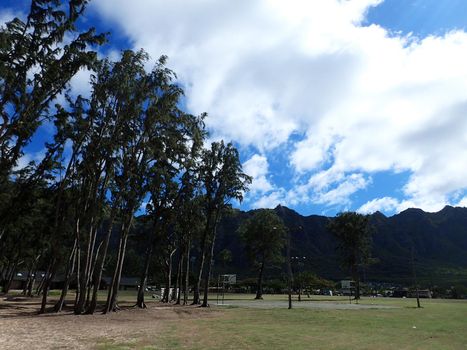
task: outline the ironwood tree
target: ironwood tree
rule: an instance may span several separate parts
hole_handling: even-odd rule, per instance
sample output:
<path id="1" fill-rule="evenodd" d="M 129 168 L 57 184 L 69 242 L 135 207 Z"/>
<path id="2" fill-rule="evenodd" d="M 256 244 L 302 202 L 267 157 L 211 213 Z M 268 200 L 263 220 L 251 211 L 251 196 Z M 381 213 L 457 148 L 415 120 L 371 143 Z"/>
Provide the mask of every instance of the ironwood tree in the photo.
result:
<path id="1" fill-rule="evenodd" d="M 147 250 L 139 268 L 141 275 L 137 306 L 144 307 L 144 293 L 151 270 L 151 262 L 162 261 L 166 264 L 166 286 L 168 291 L 172 284 L 172 271 L 176 271 L 175 286 L 184 290 L 183 304 L 187 303 L 193 247 L 200 241 L 199 263 L 195 287 L 198 303 L 201 278 L 205 277 L 205 307 L 217 225 L 222 213 L 232 199 L 241 200 L 251 179 L 243 173 L 237 151 L 233 145 L 215 141 L 208 150 L 203 148 L 207 135 L 204 124 L 205 115 L 194 116 L 181 110 L 183 93 L 174 73 L 166 67 L 166 57 L 162 56 L 149 72 L 147 68 L 150 57 L 143 51 L 124 50 L 118 60 L 98 59 L 95 48 L 106 40 L 105 35 L 96 35 L 93 29 L 78 31 L 76 24 L 88 4 L 88 0 L 32 0 L 30 12 L 25 22 L 17 18 L 0 28 L 0 201 L 0 274 L 4 290 L 8 290 L 17 271 L 27 268 L 27 282 L 22 293 L 31 295 L 36 282 L 36 293 L 42 293 L 41 313 L 46 311 L 49 290 L 56 275 L 64 276 L 61 294 L 53 309 L 59 313 L 67 302 L 70 286 L 76 285 L 74 314 L 94 313 L 98 306 L 97 297 L 104 274 L 112 273 L 104 312 L 117 311 L 119 289 L 129 239 L 137 213 L 145 212 L 153 232 L 137 237 L 145 241 Z M 55 134 L 46 141 L 42 158 L 25 166 L 19 164 L 25 148 L 34 138 L 38 129 L 45 121 L 53 124 Z M 69 88 L 70 79 L 82 68 L 90 69 L 89 97 L 74 96 Z M 36 281 L 37 271 L 44 271 L 42 279 Z M 154 250 L 162 255 L 154 258 Z M 175 299 L 167 295 L 165 301 Z"/>
<path id="2" fill-rule="evenodd" d="M 282 252 L 285 245 L 287 230 L 282 220 L 273 210 L 265 209 L 259 209 L 253 216 L 248 219 L 240 226 L 238 231 L 245 245 L 245 249 L 250 262 L 258 269 L 258 276 L 257 289 L 255 299 L 262 299 L 263 291 L 263 281 L 264 271 L 267 264 L 272 263 L 279 262 L 283 260 Z"/>
<path id="3" fill-rule="evenodd" d="M 368 265 L 371 261 L 372 229 L 369 223 L 369 216 L 353 212 L 344 212 L 339 214 L 329 222 L 328 227 L 331 233 L 336 237 L 340 254 L 342 266 L 350 271 L 352 278 L 355 282 L 355 299 L 360 299 L 360 271 L 362 267 Z"/>
<path id="4" fill-rule="evenodd" d="M 204 208 L 206 219 L 206 224 L 201 238 L 200 253 L 198 260 L 198 280 L 194 289 L 194 298 L 193 303 L 199 303 L 199 293 L 201 281 L 204 275 L 204 290 L 203 301 L 201 306 L 208 307 L 208 292 L 217 227 L 223 211 L 229 206 L 230 201 L 234 199 L 240 201 L 243 199 L 243 195 L 251 181 L 251 177 L 242 172 L 242 167 L 237 149 L 229 142 L 226 146 L 222 140 L 221 142 L 212 142 L 210 149 L 204 150 L 201 160 L 200 177 L 203 187 Z"/>

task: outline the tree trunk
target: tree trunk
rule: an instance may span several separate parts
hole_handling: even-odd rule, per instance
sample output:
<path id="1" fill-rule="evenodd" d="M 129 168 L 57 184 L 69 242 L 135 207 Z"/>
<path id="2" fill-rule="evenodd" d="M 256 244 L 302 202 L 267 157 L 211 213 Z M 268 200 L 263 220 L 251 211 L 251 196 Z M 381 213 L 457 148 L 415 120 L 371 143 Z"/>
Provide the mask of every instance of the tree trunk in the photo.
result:
<path id="1" fill-rule="evenodd" d="M 11 269 L 9 272 L 8 276 L 4 289 L 4 293 L 8 293 L 11 287 L 11 285 L 15 276 L 18 263 L 18 260 L 15 260 Z"/>
<path id="2" fill-rule="evenodd" d="M 167 303 L 169 302 L 170 294 L 170 289 L 172 281 L 171 282 L 172 272 L 172 259 L 173 255 L 176 251 L 176 249 L 175 249 L 171 252 L 170 252 L 167 264 L 167 270 L 166 287 L 163 295 L 162 302 L 166 302 Z"/>
<path id="3" fill-rule="evenodd" d="M 92 294 L 91 301 L 86 313 L 89 314 L 94 314 L 97 304 L 97 294 L 100 287 L 100 282 L 102 278 L 107 252 L 113 228 L 113 224 L 116 216 L 117 210 L 117 205 L 113 205 L 112 209 L 108 227 L 104 242 L 104 245 L 101 257 L 96 256 L 97 271 L 94 272 L 93 292 Z M 97 260 L 99 262 L 97 265 Z"/>
<path id="4" fill-rule="evenodd" d="M 352 273 L 352 277 L 355 282 L 355 300 L 360 300 L 360 280 L 357 266 L 353 265 L 351 269 Z"/>
<path id="5" fill-rule="evenodd" d="M 59 312 L 62 311 L 62 310 L 69 287 L 71 277 L 74 272 L 75 253 L 76 253 L 77 240 L 75 238 L 74 244 L 72 249 L 68 260 L 67 265 L 64 284 L 59 301 L 55 304 L 54 309 L 55 312 Z"/>
<path id="6" fill-rule="evenodd" d="M 104 313 L 107 313 L 111 311 L 115 311 L 118 309 L 117 302 L 122 270 L 126 251 L 127 240 L 133 217 L 133 210 L 129 210 L 123 220 L 122 229 L 117 260 L 117 262 L 108 296 L 106 306 Z"/>
<path id="7" fill-rule="evenodd" d="M 206 270 L 204 285 L 205 286 L 202 307 L 207 307 L 209 306 L 208 302 L 209 284 L 211 272 L 215 242 L 217 231 L 217 226 L 220 219 L 221 213 L 221 209 L 217 208 L 215 212 L 214 223 L 211 232 L 212 232 L 211 243 L 210 249 L 208 250 L 208 254 Z"/>
<path id="8" fill-rule="evenodd" d="M 178 267 L 177 279 L 176 292 L 176 305 L 180 305 L 181 303 L 181 293 L 183 281 L 183 268 L 184 258 L 185 254 L 183 252 L 180 256 Z"/>
<path id="9" fill-rule="evenodd" d="M 22 295 L 26 296 L 29 288 L 30 282 L 33 276 L 32 275 L 33 273 L 34 263 L 31 263 L 31 264 L 28 270 L 28 274 L 27 277 L 26 282 L 23 288 Z"/>
<path id="10" fill-rule="evenodd" d="M 421 308 L 419 293 L 419 290 L 417 278 L 415 264 L 414 249 L 412 245 L 411 254 L 411 260 L 413 277 L 414 285 L 416 289 L 416 294 L 417 308 Z"/>
<path id="11" fill-rule="evenodd" d="M 35 269 L 32 276 L 31 280 L 29 282 L 27 294 L 28 297 L 32 297 L 34 286 L 36 279 L 37 273 L 37 269 Z"/>
<path id="12" fill-rule="evenodd" d="M 81 249 L 79 243 L 78 243 L 75 257 L 76 261 L 75 263 L 76 265 L 76 284 L 75 299 L 74 304 L 76 305 L 78 302 L 80 286 L 81 266 Z"/>
<path id="13" fill-rule="evenodd" d="M 202 240 L 201 247 L 201 253 L 197 260 L 198 262 L 197 270 L 198 272 L 197 280 L 194 286 L 193 299 L 192 305 L 196 305 L 200 304 L 200 287 L 202 279 L 203 274 L 207 248 L 208 242 L 208 238 L 210 227 L 211 220 L 211 215 L 208 215 L 207 221 Z"/>
<path id="14" fill-rule="evenodd" d="M 145 303 L 144 298 L 145 290 L 147 282 L 150 263 L 152 257 L 153 247 L 153 243 L 152 241 L 150 245 L 147 249 L 146 252 L 145 263 L 143 272 L 141 276 L 140 282 L 138 290 L 137 301 L 136 306 L 140 308 L 145 308 L 147 307 Z"/>
<path id="15" fill-rule="evenodd" d="M 186 269 L 185 276 L 184 295 L 184 300 L 183 305 L 186 305 L 188 302 L 189 283 L 190 263 L 190 257 L 191 239 L 188 239 L 186 250 Z"/>
<path id="16" fill-rule="evenodd" d="M 258 282 L 257 290 L 255 299 L 263 299 L 262 294 L 263 296 L 263 289 L 262 284 L 264 267 L 265 263 L 265 258 L 263 254 L 262 260 L 259 271 Z"/>
<path id="17" fill-rule="evenodd" d="M 90 279 L 91 264 L 93 255 L 93 251 L 95 243 L 96 234 L 95 233 L 96 230 L 95 227 L 91 226 L 88 237 L 87 242 L 86 254 L 84 258 L 84 263 L 82 272 L 81 277 L 79 295 L 78 301 L 75 307 L 75 314 L 80 314 L 84 313 L 85 309 L 86 297 L 87 297 Z M 93 225 L 93 220 L 91 220 L 91 225 Z"/>
<path id="18" fill-rule="evenodd" d="M 35 293 L 38 297 L 42 292 L 42 291 L 45 281 L 46 277 L 49 273 L 50 267 L 50 265 L 49 265 L 44 276 L 40 276 L 42 277 L 36 289 Z"/>
<path id="19" fill-rule="evenodd" d="M 42 254 L 40 252 L 35 258 L 31 264 L 28 273 L 28 278 L 23 293 L 25 296 L 32 297 L 32 290 L 33 290 L 36 277 L 37 269 L 37 263 Z"/>
<path id="20" fill-rule="evenodd" d="M 205 257 L 204 258 L 204 254 L 198 257 L 198 261 L 199 260 L 197 269 L 198 273 L 197 279 L 195 285 L 194 283 L 193 298 L 192 305 L 196 305 L 200 304 L 200 287 L 202 279 L 203 270 Z"/>
<path id="21" fill-rule="evenodd" d="M 204 283 L 204 293 L 202 307 L 209 307 L 208 300 L 209 286 L 212 263 L 216 235 L 216 231 L 214 227 L 213 237 L 212 237 L 210 250 L 208 251 L 208 255 L 206 260 L 207 264 L 205 264 L 206 268 L 205 278 Z"/>
<path id="22" fill-rule="evenodd" d="M 51 283 L 55 275 L 56 267 L 56 261 L 55 257 L 53 257 L 51 262 L 48 274 L 45 275 L 45 279 L 42 292 L 42 296 L 41 307 L 39 313 L 41 314 L 45 313 L 46 310 L 47 298 Z"/>

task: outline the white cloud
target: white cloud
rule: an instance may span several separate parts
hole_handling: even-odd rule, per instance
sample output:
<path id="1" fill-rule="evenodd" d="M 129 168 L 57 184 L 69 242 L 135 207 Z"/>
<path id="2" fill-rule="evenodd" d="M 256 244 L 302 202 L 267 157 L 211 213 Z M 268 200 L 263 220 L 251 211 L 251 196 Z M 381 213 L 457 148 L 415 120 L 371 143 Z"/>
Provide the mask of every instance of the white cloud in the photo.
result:
<path id="1" fill-rule="evenodd" d="M 25 168 L 32 162 L 36 164 L 40 163 L 43 159 L 47 150 L 43 149 L 37 152 L 32 152 L 26 153 L 18 159 L 16 166 L 12 169 L 15 171 L 18 171 Z"/>
<path id="2" fill-rule="evenodd" d="M 91 75 L 93 72 L 87 69 L 83 68 L 78 71 L 73 77 L 70 82 L 71 90 L 72 95 L 76 96 L 81 95 L 86 98 L 89 98 L 91 93 L 91 88 L 90 83 Z"/>
<path id="3" fill-rule="evenodd" d="M 207 122 L 215 137 L 233 139 L 242 145 L 256 148 L 265 164 L 277 146 L 295 140 L 288 160 L 296 176 L 291 189 L 278 188 L 263 174 L 258 175 L 254 186 L 265 193 L 264 205 L 282 199 L 296 202 L 315 201 L 329 205 L 341 204 L 348 205 L 353 194 L 367 186 L 373 174 L 380 171 L 397 172 L 405 171 L 411 174 L 403 189 L 398 209 L 411 204 L 429 210 L 439 209 L 451 201 L 453 193 L 467 188 L 467 33 L 459 31 L 421 39 L 390 34 L 378 25 L 365 26 L 361 24 L 369 7 L 379 5 L 380 0 L 293 0 L 286 2 L 280 0 L 236 1 L 224 0 L 170 1 L 142 0 L 129 2 L 122 0 L 102 0 L 91 3 L 91 8 L 110 21 L 116 22 L 137 48 L 143 47 L 155 58 L 162 54 L 169 55 L 169 62 L 186 88 L 188 109 L 195 114 L 206 110 L 210 115 Z M 396 208 L 380 200 L 366 206 Z M 292 135 L 304 135 L 303 139 L 291 138 Z"/>
<path id="4" fill-rule="evenodd" d="M 373 213 L 377 211 L 388 211 L 390 212 L 396 210 L 400 204 L 398 200 L 394 198 L 390 197 L 385 197 L 381 198 L 377 198 L 370 201 L 361 206 L 357 211 L 364 214 L 369 214 Z"/>
<path id="5" fill-rule="evenodd" d="M 336 187 L 332 189 L 316 193 L 315 196 L 314 201 L 321 204 L 332 205 L 341 205 L 350 204 L 350 196 L 355 193 L 359 190 L 364 189 L 371 181 L 363 176 L 362 174 L 356 174 L 356 173 L 344 177 L 344 179 L 338 183 Z"/>
<path id="6" fill-rule="evenodd" d="M 270 208 L 270 209 L 274 208 L 279 204 L 283 205 L 287 203 L 284 196 L 284 191 L 282 190 L 276 190 L 278 191 L 273 191 L 268 194 L 262 196 L 253 203 L 252 208 Z"/>
<path id="7" fill-rule="evenodd" d="M 463 197 L 456 205 L 456 206 L 463 207 L 467 207 L 467 196 Z"/>
<path id="8" fill-rule="evenodd" d="M 245 173 L 253 178 L 250 190 L 253 195 L 257 193 L 264 193 L 272 190 L 273 186 L 267 178 L 268 170 L 268 162 L 266 157 L 258 154 L 255 154 L 248 160 L 243 164 L 243 170 Z"/>

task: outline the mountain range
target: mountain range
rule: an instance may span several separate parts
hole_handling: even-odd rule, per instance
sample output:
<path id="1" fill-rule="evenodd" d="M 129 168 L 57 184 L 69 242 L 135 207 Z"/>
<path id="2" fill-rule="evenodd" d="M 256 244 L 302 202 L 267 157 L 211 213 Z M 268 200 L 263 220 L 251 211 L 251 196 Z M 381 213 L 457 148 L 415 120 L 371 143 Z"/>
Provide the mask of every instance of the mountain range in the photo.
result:
<path id="1" fill-rule="evenodd" d="M 428 287 L 436 285 L 445 286 L 458 284 L 467 285 L 467 208 L 447 206 L 440 211 L 432 214 L 419 209 L 408 209 L 398 214 L 388 217 L 379 212 L 370 215 L 370 223 L 373 227 L 372 246 L 372 255 L 376 262 L 363 270 L 363 280 L 412 285 L 414 269 L 421 284 Z M 291 235 L 291 256 L 300 258 L 300 266 L 292 266 L 296 270 L 300 269 L 311 271 L 326 279 L 337 280 L 348 277 L 348 272 L 341 267 L 335 239 L 326 228 L 331 218 L 317 215 L 303 216 L 285 206 L 278 206 L 274 210 L 283 220 Z M 219 226 L 216 247 L 217 252 L 228 248 L 232 253 L 232 261 L 221 269 L 226 273 L 237 273 L 240 277 L 253 276 L 254 272 L 244 253 L 244 246 L 236 231 L 243 221 L 252 216 L 255 210 L 247 211 L 234 210 L 231 214 L 224 217 Z M 281 267 L 269 268 L 269 275 L 276 274 Z"/>

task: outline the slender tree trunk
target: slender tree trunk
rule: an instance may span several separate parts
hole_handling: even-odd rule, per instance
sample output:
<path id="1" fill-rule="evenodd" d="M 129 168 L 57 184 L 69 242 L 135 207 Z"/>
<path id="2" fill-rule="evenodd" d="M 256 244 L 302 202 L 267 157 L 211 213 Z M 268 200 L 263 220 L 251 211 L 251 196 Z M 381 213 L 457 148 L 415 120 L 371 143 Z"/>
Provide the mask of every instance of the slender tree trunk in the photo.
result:
<path id="1" fill-rule="evenodd" d="M 263 278 L 263 274 L 265 262 L 265 260 L 264 253 L 263 255 L 259 271 L 258 281 L 258 285 L 255 299 L 263 299 L 263 288 L 262 284 Z"/>
<path id="2" fill-rule="evenodd" d="M 7 285 L 10 274 L 11 267 L 11 263 L 9 260 L 8 263 L 2 268 L 1 281 L 2 292 L 5 292 L 6 286 Z"/>
<path id="3" fill-rule="evenodd" d="M 29 283 L 28 288 L 27 295 L 28 297 L 32 297 L 34 287 L 37 275 L 37 269 L 35 269 L 33 273 L 33 275 Z"/>
<path id="4" fill-rule="evenodd" d="M 55 312 L 61 312 L 64 305 L 66 296 L 68 291 L 71 278 L 71 277 L 74 272 L 74 268 L 75 256 L 77 244 L 77 240 L 75 238 L 74 244 L 72 249 L 68 260 L 67 265 L 64 284 L 59 301 L 55 304 L 54 309 Z"/>
<path id="5" fill-rule="evenodd" d="M 176 249 L 175 249 L 170 252 L 168 259 L 167 266 L 167 271 L 166 286 L 162 300 L 163 302 L 168 303 L 170 298 L 170 289 L 172 281 L 171 279 L 172 275 L 172 261 L 173 255 L 176 251 Z"/>
<path id="6" fill-rule="evenodd" d="M 208 301 L 209 285 L 212 266 L 213 257 L 215 242 L 217 231 L 217 226 L 220 219 L 221 213 L 221 209 L 217 208 L 215 213 L 214 224 L 212 228 L 212 236 L 210 241 L 211 245 L 208 251 L 208 256 L 206 260 L 207 264 L 206 267 L 206 271 L 204 283 L 205 288 L 204 289 L 204 295 L 203 300 L 202 307 L 209 307 Z"/>
<path id="7" fill-rule="evenodd" d="M 15 276 L 18 263 L 18 260 L 15 260 L 15 261 L 9 272 L 8 278 L 4 288 L 4 293 L 8 293 L 11 287 L 14 277 Z"/>
<path id="8" fill-rule="evenodd" d="M 184 300 L 183 305 L 185 305 L 188 303 L 189 283 L 190 263 L 191 239 L 188 239 L 187 245 L 186 248 L 186 269 L 185 276 L 184 295 Z"/>
<path id="9" fill-rule="evenodd" d="M 109 224 L 105 238 L 102 254 L 100 258 L 96 257 L 96 260 L 99 261 L 97 271 L 95 271 L 94 276 L 93 291 L 91 301 L 89 307 L 87 311 L 88 314 L 94 314 L 97 304 L 97 297 L 98 291 L 100 287 L 100 282 L 102 278 L 107 252 L 113 228 L 113 224 L 116 216 L 117 210 L 117 206 L 118 205 L 114 204 L 111 213 Z"/>
<path id="10" fill-rule="evenodd" d="M 194 283 L 193 298 L 192 305 L 196 305 L 200 304 L 200 287 L 202 279 L 204 263 L 205 257 L 203 252 L 198 258 L 198 265 L 197 269 L 198 273 L 197 279 L 195 285 Z"/>
<path id="11" fill-rule="evenodd" d="M 41 307 L 39 313 L 41 314 L 45 313 L 46 309 L 47 299 L 48 293 L 53 279 L 55 275 L 56 267 L 56 258 L 54 257 L 51 262 L 49 271 L 48 275 L 46 274 L 43 288 L 42 295 Z"/>
<path id="12" fill-rule="evenodd" d="M 210 227 L 211 220 L 211 215 L 208 215 L 207 221 L 202 240 L 201 247 L 201 253 L 197 260 L 198 262 L 197 270 L 198 272 L 197 280 L 194 286 L 193 299 L 192 305 L 196 305 L 200 304 L 200 286 L 201 284 L 206 256 L 208 242 L 208 238 Z"/>
<path id="13" fill-rule="evenodd" d="M 180 256 L 178 267 L 176 291 L 176 305 L 180 305 L 181 303 L 181 293 L 183 281 L 183 268 L 184 258 L 185 254 L 183 252 Z"/>
<path id="14" fill-rule="evenodd" d="M 352 272 L 352 278 L 354 279 L 355 283 L 355 300 L 360 300 L 360 279 L 357 266 L 353 265 L 352 266 L 351 270 Z"/>
<path id="15" fill-rule="evenodd" d="M 89 312 L 91 301 L 91 293 L 95 288 L 96 279 L 95 277 L 97 265 L 101 248 L 102 248 L 103 241 L 101 241 L 97 249 L 94 257 L 92 260 L 91 268 L 89 278 L 89 285 L 87 291 L 86 302 L 85 304 L 86 314 L 89 314 Z M 99 281 L 96 282 L 99 283 Z"/>
<path id="16" fill-rule="evenodd" d="M 209 285 L 212 266 L 213 257 L 216 234 L 216 231 L 214 227 L 213 237 L 212 235 L 212 237 L 210 250 L 208 251 L 208 255 L 206 261 L 206 270 L 204 284 L 204 293 L 202 307 L 207 307 L 209 306 L 208 301 Z"/>
<path id="17" fill-rule="evenodd" d="M 27 283 L 23 292 L 24 296 L 32 297 L 32 290 L 33 290 L 37 272 L 37 263 L 42 254 L 40 252 L 34 259 L 30 266 L 30 268 L 28 272 L 28 278 Z"/>
<path id="18" fill-rule="evenodd" d="M 80 283 L 81 277 L 80 279 L 81 273 L 81 249 L 78 240 L 78 245 L 77 245 L 75 258 L 76 260 L 76 275 L 75 280 L 76 278 L 76 284 L 75 299 L 74 304 L 76 305 L 78 302 L 80 287 Z"/>
<path id="19" fill-rule="evenodd" d="M 6 275 L 7 267 L 3 265 L 0 268 L 0 282 L 2 289 L 3 287 L 4 281 L 6 278 L 5 273 Z M 1 254 L 0 256 L 2 256 Z M 3 292 L 3 289 L 2 290 Z"/>
<path id="20" fill-rule="evenodd" d="M 82 269 L 81 277 L 79 295 L 78 302 L 75 306 L 75 314 L 80 314 L 84 313 L 85 309 L 85 305 L 87 293 L 89 285 L 90 278 L 91 260 L 93 255 L 93 251 L 95 239 L 95 228 L 91 226 L 87 241 L 87 246 L 84 258 L 83 271 Z"/>
<path id="21" fill-rule="evenodd" d="M 32 276 L 33 273 L 34 263 L 31 263 L 30 267 L 29 265 L 28 273 L 25 285 L 23 287 L 22 295 L 26 296 Z"/>
<path id="22" fill-rule="evenodd" d="M 42 290 L 45 283 L 46 278 L 48 275 L 50 271 L 50 266 L 49 264 L 45 273 L 42 277 L 36 289 L 35 293 L 38 297 L 42 292 Z"/>
<path id="23" fill-rule="evenodd" d="M 179 253 L 179 258 L 176 265 L 177 270 L 176 271 L 174 289 L 173 287 L 171 295 L 170 297 L 170 301 L 176 301 L 177 297 L 177 291 L 179 280 L 180 268 L 179 270 L 180 266 L 181 255 Z"/>
<path id="24" fill-rule="evenodd" d="M 120 241 L 116 267 L 114 273 L 111 285 L 113 286 L 109 290 L 108 298 L 105 309 L 104 313 L 107 313 L 111 311 L 116 311 L 118 308 L 117 303 L 122 270 L 126 251 L 127 240 L 133 217 L 133 210 L 128 210 L 127 214 L 124 218 L 124 222 L 122 226 L 122 235 Z"/>
<path id="25" fill-rule="evenodd" d="M 117 311 L 119 308 L 117 304 L 119 290 L 124 259 L 126 248 L 127 240 L 127 236 L 128 235 L 124 234 L 119 245 L 119 251 L 118 255 L 117 262 L 112 280 L 111 287 L 109 290 L 108 298 L 105 313 L 113 311 Z"/>
<path id="26" fill-rule="evenodd" d="M 147 307 L 144 300 L 145 289 L 146 287 L 148 276 L 150 264 L 150 262 L 152 258 L 153 247 L 153 243 L 152 241 L 149 247 L 148 247 L 146 251 L 145 262 L 143 273 L 142 273 L 138 290 L 137 301 L 136 306 L 140 308 L 145 308 Z"/>
<path id="27" fill-rule="evenodd" d="M 420 300 L 419 295 L 419 288 L 417 278 L 415 265 L 414 248 L 412 247 L 411 251 L 411 255 L 412 271 L 413 275 L 414 285 L 416 289 L 416 296 L 417 304 L 417 308 L 421 308 Z"/>

